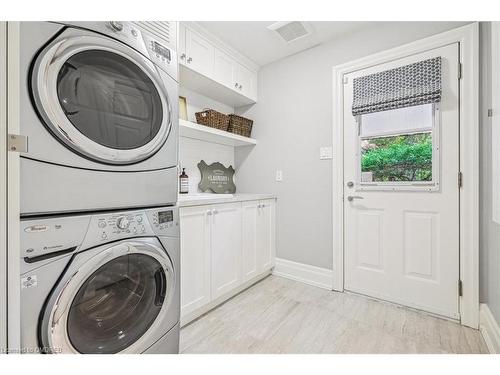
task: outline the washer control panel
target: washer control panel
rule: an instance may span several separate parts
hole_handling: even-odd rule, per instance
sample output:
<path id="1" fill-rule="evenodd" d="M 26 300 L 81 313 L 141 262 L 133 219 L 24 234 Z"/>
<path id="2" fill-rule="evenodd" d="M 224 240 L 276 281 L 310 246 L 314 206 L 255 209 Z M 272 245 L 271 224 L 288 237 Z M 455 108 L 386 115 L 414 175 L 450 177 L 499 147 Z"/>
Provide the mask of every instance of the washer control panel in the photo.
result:
<path id="1" fill-rule="evenodd" d="M 105 242 L 138 235 L 152 234 L 152 230 L 148 225 L 145 213 L 140 211 L 138 212 L 118 212 L 113 214 L 99 215 L 93 215 L 86 239 L 95 240 L 97 239 L 101 242 Z"/>

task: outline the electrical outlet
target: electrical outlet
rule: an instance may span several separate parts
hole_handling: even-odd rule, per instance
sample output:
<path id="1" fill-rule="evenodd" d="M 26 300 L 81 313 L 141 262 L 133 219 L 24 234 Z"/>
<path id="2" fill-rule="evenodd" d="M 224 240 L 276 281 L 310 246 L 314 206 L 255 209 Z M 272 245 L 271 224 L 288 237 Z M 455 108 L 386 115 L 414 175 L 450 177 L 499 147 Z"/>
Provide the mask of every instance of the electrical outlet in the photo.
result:
<path id="1" fill-rule="evenodd" d="M 275 178 L 277 182 L 281 182 L 283 179 L 283 171 L 281 170 L 277 170 L 276 173 L 276 178 Z"/>
<path id="2" fill-rule="evenodd" d="M 324 147 L 320 147 L 320 160 L 325 160 L 332 159 L 333 155 L 333 151 L 331 146 L 328 146 Z"/>

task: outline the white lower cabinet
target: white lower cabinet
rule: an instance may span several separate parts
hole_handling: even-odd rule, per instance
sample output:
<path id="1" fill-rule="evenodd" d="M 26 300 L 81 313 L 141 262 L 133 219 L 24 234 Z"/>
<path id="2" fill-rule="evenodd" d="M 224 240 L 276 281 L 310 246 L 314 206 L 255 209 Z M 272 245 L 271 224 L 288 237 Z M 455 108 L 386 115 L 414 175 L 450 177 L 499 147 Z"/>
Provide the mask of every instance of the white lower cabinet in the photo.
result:
<path id="1" fill-rule="evenodd" d="M 259 274 L 274 266 L 275 252 L 275 200 L 258 201 L 242 202 L 242 260 L 241 264 L 243 281 L 247 281 Z"/>
<path id="2" fill-rule="evenodd" d="M 236 293 L 253 279 L 265 274 L 274 266 L 275 250 L 275 199 L 267 200 L 219 204 L 180 208 L 181 235 L 181 324 L 185 324 Z"/>
<path id="3" fill-rule="evenodd" d="M 235 288 L 240 284 L 241 280 L 240 264 L 241 260 L 241 203 L 226 204 L 214 205 L 212 210 L 211 251 L 211 287 L 212 299 L 216 299 Z"/>
<path id="4" fill-rule="evenodd" d="M 210 220 L 209 211 L 206 206 L 198 206 L 181 208 L 180 213 L 181 229 L 180 233 L 181 239 L 181 315 L 186 316 L 190 314 L 210 302 L 211 298 L 210 277 Z"/>

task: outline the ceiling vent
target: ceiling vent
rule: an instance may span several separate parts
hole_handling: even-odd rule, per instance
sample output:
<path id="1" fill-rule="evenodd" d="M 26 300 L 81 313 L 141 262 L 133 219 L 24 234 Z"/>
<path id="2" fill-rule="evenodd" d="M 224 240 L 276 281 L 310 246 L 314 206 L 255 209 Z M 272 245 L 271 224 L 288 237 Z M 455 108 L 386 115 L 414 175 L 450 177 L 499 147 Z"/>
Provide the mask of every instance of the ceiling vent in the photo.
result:
<path id="1" fill-rule="evenodd" d="M 312 33 L 312 29 L 307 23 L 298 21 L 289 21 L 287 22 L 278 22 L 274 23 L 267 27 L 269 29 L 277 33 L 285 42 L 289 43 L 309 35 Z"/>

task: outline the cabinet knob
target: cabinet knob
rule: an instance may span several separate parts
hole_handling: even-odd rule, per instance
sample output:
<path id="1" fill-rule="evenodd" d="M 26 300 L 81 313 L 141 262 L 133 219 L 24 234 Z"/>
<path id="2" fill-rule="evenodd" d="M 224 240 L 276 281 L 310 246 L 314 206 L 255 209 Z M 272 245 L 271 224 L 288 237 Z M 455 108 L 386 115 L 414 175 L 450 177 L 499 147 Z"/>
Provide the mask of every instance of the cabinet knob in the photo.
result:
<path id="1" fill-rule="evenodd" d="M 184 60 L 186 56 L 185 52 L 184 54 L 183 52 L 180 57 L 183 61 Z"/>
<path id="2" fill-rule="evenodd" d="M 238 83 L 235 83 L 235 88 L 238 88 Z"/>
<path id="3" fill-rule="evenodd" d="M 219 212 L 215 209 L 213 210 L 212 211 L 214 215 L 218 213 Z"/>
<path id="4" fill-rule="evenodd" d="M 243 86 L 241 85 L 239 85 L 239 89 L 241 90 Z"/>
<path id="5" fill-rule="evenodd" d="M 188 64 L 189 63 L 193 60 L 192 59 L 190 56 L 187 60 Z"/>
<path id="6" fill-rule="evenodd" d="M 212 216 L 212 211 L 211 210 L 207 210 L 206 214 L 210 216 L 211 214 Z"/>

